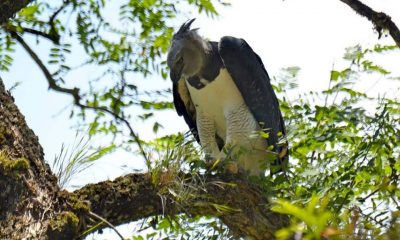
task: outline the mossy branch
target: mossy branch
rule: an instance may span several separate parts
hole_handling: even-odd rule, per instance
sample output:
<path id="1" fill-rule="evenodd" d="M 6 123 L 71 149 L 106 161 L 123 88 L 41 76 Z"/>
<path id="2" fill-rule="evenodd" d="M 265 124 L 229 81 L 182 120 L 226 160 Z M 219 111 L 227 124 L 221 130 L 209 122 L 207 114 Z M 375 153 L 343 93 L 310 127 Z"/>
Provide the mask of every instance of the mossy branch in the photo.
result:
<path id="1" fill-rule="evenodd" d="M 236 175 L 195 176 L 189 175 L 180 176 L 191 189 L 190 198 L 180 199 L 164 189 L 169 188 L 174 188 L 174 181 L 165 182 L 155 186 L 152 182 L 149 172 L 142 174 L 129 174 L 111 181 L 107 181 L 88 185 L 74 192 L 77 198 L 91 206 L 91 211 L 101 216 L 114 225 L 126 223 L 157 215 L 173 215 L 183 213 L 191 215 L 215 216 L 221 219 L 229 228 L 236 237 L 250 236 L 254 239 L 274 239 L 275 231 L 287 225 L 289 221 L 287 217 L 271 211 L 269 201 L 260 188 L 252 184 L 247 180 Z M 108 226 L 100 225 L 100 229 Z M 170 179 L 168 176 L 162 179 Z"/>

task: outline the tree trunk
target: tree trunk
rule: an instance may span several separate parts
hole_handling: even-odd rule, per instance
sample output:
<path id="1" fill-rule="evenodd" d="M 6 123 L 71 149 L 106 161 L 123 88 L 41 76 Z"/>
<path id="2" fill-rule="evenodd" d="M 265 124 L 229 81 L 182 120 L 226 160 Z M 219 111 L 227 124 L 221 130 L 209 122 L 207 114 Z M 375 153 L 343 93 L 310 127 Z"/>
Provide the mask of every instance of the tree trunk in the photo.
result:
<path id="1" fill-rule="evenodd" d="M 287 224 L 287 217 L 271 212 L 268 207 L 268 201 L 259 188 L 236 176 L 229 175 L 209 176 L 173 176 L 169 173 L 162 174 L 156 184 L 150 173 L 138 174 L 130 174 L 120 177 L 113 181 L 107 181 L 88 185 L 72 193 L 62 190 L 58 187 L 56 177 L 52 174 L 48 165 L 44 163 L 42 147 L 38 144 L 38 139 L 26 124 L 24 118 L 15 105 L 12 97 L 5 89 L 3 84 L 0 80 L 0 203 L 0 239 L 73 239 L 81 237 L 86 230 L 95 226 L 97 230 L 108 226 L 101 223 L 103 218 L 112 224 L 117 225 L 141 219 L 149 216 L 185 213 L 192 215 L 203 215 L 219 217 L 232 231 L 235 236 L 251 236 L 255 239 L 273 239 L 274 232 Z M 175 191 L 191 191 L 188 198 L 182 200 L 175 195 L 171 194 L 171 188 Z"/>
<path id="2" fill-rule="evenodd" d="M 13 99 L 9 93 L 5 91 L 3 83 L 0 80 L 0 190 L 0 203 L 0 238 L 21 239 L 22 237 L 33 238 L 38 238 L 44 236 L 47 230 L 48 222 L 58 211 L 57 206 L 56 197 L 59 190 L 56 179 L 43 159 L 43 151 L 33 131 L 29 129 L 25 122 L 24 118 L 15 105 Z"/>
<path id="3" fill-rule="evenodd" d="M 17 12 L 24 7 L 30 2 L 33 0 L 1 0 L 0 3 L 0 24 L 4 23 L 5 22 L 10 18 Z"/>

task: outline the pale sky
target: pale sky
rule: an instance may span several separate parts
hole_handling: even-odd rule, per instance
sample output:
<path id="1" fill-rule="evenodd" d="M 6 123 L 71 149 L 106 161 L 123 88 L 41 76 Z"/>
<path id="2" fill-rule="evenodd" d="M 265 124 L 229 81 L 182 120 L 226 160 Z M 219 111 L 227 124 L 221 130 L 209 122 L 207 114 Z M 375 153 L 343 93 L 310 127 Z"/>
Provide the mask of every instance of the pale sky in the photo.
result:
<path id="1" fill-rule="evenodd" d="M 252 0 L 246 1 L 233 0 L 231 7 L 219 8 L 220 16 L 213 19 L 195 13 L 179 17 L 176 26 L 190 18 L 198 18 L 192 26 L 200 28 L 199 33 L 210 40 L 217 40 L 223 36 L 228 35 L 244 38 L 261 57 L 271 77 L 278 74 L 281 68 L 291 66 L 299 66 L 301 70 L 299 82 L 301 91 L 318 90 L 327 87 L 332 66 L 339 69 L 345 66 L 341 60 L 345 48 L 359 43 L 365 46 L 370 46 L 378 41 L 377 35 L 372 29 L 372 24 L 366 19 L 358 15 L 346 5 L 338 0 Z M 53 160 L 55 155 L 59 153 L 62 143 L 70 144 L 74 141 L 75 131 L 72 127 L 74 123 L 68 119 L 69 111 L 61 111 L 66 107 L 71 105 L 71 97 L 47 91 L 47 84 L 44 77 L 26 53 L 17 48 L 15 63 L 9 73 L 0 73 L 7 87 L 12 86 L 15 81 L 22 81 L 21 85 L 16 88 L 13 92 L 17 105 L 25 116 L 28 124 L 38 136 L 45 152 L 46 160 Z M 133 159 L 131 155 L 118 152 L 107 157 L 75 178 L 71 185 L 79 185 L 114 178 L 128 172 L 133 168 L 139 168 L 144 165 L 137 159 Z M 368 5 L 391 16 L 393 21 L 400 27 L 400 0 L 362 0 Z M 182 118 L 178 117 L 174 111 L 158 113 L 158 118 L 165 128 L 158 135 L 180 131 L 186 131 L 187 127 Z M 400 74 L 400 54 L 381 57 L 381 64 Z M 160 87 L 165 88 L 171 84 L 157 76 L 153 76 L 145 81 L 145 87 L 154 89 Z M 154 137 L 149 123 L 136 125 L 141 136 L 148 139 Z M 372 91 L 392 90 L 399 87 L 398 81 L 395 85 L 380 86 L 374 87 Z M 86 72 L 79 75 L 81 81 L 85 81 L 93 72 Z M 360 84 L 361 88 L 368 89 L 375 80 Z M 120 229 L 127 238 L 132 233 L 132 229 Z M 389 37 L 378 42 L 383 43 L 395 44 Z M 35 49 L 39 51 L 45 47 L 39 46 Z M 107 235 L 109 239 L 113 239 L 112 235 Z M 124 164 L 128 168 L 121 168 Z"/>

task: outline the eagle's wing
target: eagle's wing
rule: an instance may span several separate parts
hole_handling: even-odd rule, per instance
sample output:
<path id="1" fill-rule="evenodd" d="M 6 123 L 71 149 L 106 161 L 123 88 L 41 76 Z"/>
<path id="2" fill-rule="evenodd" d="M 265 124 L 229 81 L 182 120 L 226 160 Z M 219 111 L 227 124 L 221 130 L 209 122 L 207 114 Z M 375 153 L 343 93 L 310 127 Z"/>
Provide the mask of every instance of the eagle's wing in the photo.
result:
<path id="1" fill-rule="evenodd" d="M 190 94 L 183 78 L 176 83 L 173 84 L 173 95 L 174 105 L 177 112 L 179 116 L 183 116 L 185 121 L 189 127 L 193 135 L 199 144 L 200 142 L 197 130 L 196 119 L 196 111 L 194 106 L 191 100 Z"/>
<path id="2" fill-rule="evenodd" d="M 278 145 L 279 138 L 278 133 L 285 135 L 285 127 L 277 98 L 270 83 L 269 77 L 260 58 L 244 40 L 227 36 L 222 38 L 219 44 L 219 52 L 224 64 L 234 81 L 242 95 L 246 104 L 256 119 L 260 124 L 269 134 L 267 141 L 269 146 L 274 146 L 274 150 L 279 154 L 274 165 L 278 168 L 271 171 L 281 170 L 288 160 L 287 153 L 287 144 Z"/>

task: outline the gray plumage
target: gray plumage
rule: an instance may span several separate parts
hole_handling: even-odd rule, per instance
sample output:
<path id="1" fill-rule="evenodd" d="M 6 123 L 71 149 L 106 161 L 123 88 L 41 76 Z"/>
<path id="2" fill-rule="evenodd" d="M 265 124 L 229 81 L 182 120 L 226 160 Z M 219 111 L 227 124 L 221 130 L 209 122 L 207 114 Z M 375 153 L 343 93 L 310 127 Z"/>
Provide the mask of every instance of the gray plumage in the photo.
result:
<path id="1" fill-rule="evenodd" d="M 181 26 L 172 38 L 167 61 L 170 71 L 170 76 L 173 83 L 173 92 L 174 102 L 178 115 L 183 116 L 191 131 L 207 153 L 214 158 L 222 158 L 226 157 L 222 148 L 234 148 L 239 166 L 253 175 L 263 174 L 266 166 L 270 166 L 273 172 L 282 169 L 287 162 L 287 143 L 278 144 L 280 137 L 285 136 L 285 128 L 278 101 L 270 83 L 269 77 L 260 58 L 243 39 L 225 36 L 218 42 L 206 41 L 198 35 L 197 29 L 191 30 L 190 26 L 194 20 L 194 18 Z M 256 133 L 263 130 L 270 135 L 267 139 L 262 138 Z M 247 151 L 240 156 L 238 149 L 243 149 Z M 273 151 L 267 151 L 267 146 L 273 146 Z"/>

